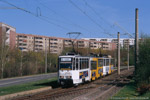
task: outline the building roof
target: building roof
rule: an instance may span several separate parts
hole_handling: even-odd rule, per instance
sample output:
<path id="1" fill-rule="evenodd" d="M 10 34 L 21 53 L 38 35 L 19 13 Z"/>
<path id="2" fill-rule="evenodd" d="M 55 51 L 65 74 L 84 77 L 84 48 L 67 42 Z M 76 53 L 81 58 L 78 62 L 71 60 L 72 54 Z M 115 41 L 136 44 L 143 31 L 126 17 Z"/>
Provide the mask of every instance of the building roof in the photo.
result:
<path id="1" fill-rule="evenodd" d="M 7 24 L 6 24 L 2 22 L 0 22 L 0 26 L 5 25 L 6 26 L 14 29 L 15 32 L 16 30 L 16 28 Z"/>

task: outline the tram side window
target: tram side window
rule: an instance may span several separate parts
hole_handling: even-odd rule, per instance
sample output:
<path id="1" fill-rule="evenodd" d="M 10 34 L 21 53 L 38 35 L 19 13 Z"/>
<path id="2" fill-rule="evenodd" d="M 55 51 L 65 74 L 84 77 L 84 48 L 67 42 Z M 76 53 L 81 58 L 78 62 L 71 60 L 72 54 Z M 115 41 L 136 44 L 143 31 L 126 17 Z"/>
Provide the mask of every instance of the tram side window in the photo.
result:
<path id="1" fill-rule="evenodd" d="M 98 67 L 102 67 L 103 65 L 103 59 L 99 59 L 98 62 Z"/>
<path id="2" fill-rule="evenodd" d="M 114 59 L 111 59 L 111 65 L 114 65 Z"/>
<path id="3" fill-rule="evenodd" d="M 86 58 L 80 58 L 80 69 L 84 69 L 88 68 L 89 64 L 89 60 Z"/>
<path id="4" fill-rule="evenodd" d="M 73 60 L 73 70 L 75 70 L 75 57 Z"/>
<path id="5" fill-rule="evenodd" d="M 89 60 L 86 58 L 83 59 L 83 64 L 82 69 L 85 69 L 89 67 Z"/>
<path id="6" fill-rule="evenodd" d="M 109 59 L 106 59 L 106 66 L 109 66 Z"/>
<path id="7" fill-rule="evenodd" d="M 106 66 L 106 59 L 103 59 L 104 62 L 104 66 Z"/>
<path id="8" fill-rule="evenodd" d="M 97 62 L 95 61 L 91 61 L 91 68 L 92 70 L 97 68 Z"/>
<path id="9" fill-rule="evenodd" d="M 79 69 L 81 69 L 82 63 L 82 59 L 80 57 L 79 64 L 80 62 Z"/>
<path id="10" fill-rule="evenodd" d="M 78 70 L 78 58 L 76 58 L 76 70 Z"/>
<path id="11" fill-rule="evenodd" d="M 89 59 L 87 59 L 87 68 L 89 68 Z"/>
<path id="12" fill-rule="evenodd" d="M 60 69 L 60 58 L 58 58 L 58 69 Z"/>

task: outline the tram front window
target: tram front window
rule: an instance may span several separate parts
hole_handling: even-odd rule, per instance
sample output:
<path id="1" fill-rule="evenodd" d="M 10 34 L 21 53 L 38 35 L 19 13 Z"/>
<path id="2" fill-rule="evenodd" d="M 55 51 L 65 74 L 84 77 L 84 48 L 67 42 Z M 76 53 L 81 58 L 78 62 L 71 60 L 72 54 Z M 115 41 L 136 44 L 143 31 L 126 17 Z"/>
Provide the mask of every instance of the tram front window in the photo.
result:
<path id="1" fill-rule="evenodd" d="M 72 69 L 72 63 L 60 63 L 60 69 Z"/>

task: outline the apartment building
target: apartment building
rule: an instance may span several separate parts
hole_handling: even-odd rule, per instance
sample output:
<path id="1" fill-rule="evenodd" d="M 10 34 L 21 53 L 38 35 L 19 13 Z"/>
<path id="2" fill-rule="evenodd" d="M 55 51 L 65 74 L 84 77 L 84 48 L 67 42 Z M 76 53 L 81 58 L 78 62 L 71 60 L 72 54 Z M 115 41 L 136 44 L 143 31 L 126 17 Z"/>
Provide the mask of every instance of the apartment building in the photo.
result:
<path id="1" fill-rule="evenodd" d="M 41 51 L 46 51 L 51 53 L 60 54 L 63 50 L 64 48 L 68 47 L 72 47 L 74 45 L 75 48 L 85 48 L 96 49 L 100 49 L 100 48 L 104 50 L 112 50 L 116 49 L 116 44 L 114 43 L 109 42 L 105 41 L 97 41 L 81 39 L 74 39 L 64 38 L 52 37 L 37 35 L 30 34 L 16 33 L 16 29 L 10 26 L 3 23 L 0 23 L 0 41 L 2 44 L 2 40 L 5 39 L 5 44 L 11 47 L 11 48 L 15 48 L 16 47 L 25 52 L 30 51 L 40 52 Z"/>
<path id="2" fill-rule="evenodd" d="M 94 41 L 79 39 L 75 40 L 75 39 L 64 38 L 52 37 L 41 36 L 37 35 L 25 34 L 16 33 L 16 41 L 17 47 L 21 49 L 23 51 L 37 51 L 35 52 L 43 51 L 47 50 L 47 52 L 60 54 L 66 46 L 67 47 L 72 47 L 73 45 L 77 48 L 84 48 L 97 49 L 102 48 L 104 50 L 112 50 L 116 49 L 116 47 L 115 43 L 104 42 L 100 41 Z"/>
<path id="3" fill-rule="evenodd" d="M 15 46 L 15 41 L 16 37 L 15 39 L 16 35 L 16 29 L 13 27 L 3 23 L 0 23 L 0 42 L 2 46 L 7 45 L 11 48 L 10 49 L 14 48 Z"/>
<path id="4" fill-rule="evenodd" d="M 108 42 L 115 43 L 117 46 L 118 40 L 117 38 L 116 38 L 81 38 L 85 40 L 98 41 Z M 134 43 L 135 39 L 131 38 L 130 39 L 124 38 L 120 38 L 120 41 L 121 47 L 126 47 L 128 45 L 128 41 L 130 46 L 134 46 Z"/>
<path id="5" fill-rule="evenodd" d="M 49 37 L 37 35 L 27 34 L 16 33 L 16 44 L 18 45 L 15 45 L 23 51 L 34 51 L 38 52 L 47 50 L 45 51 L 53 53 L 59 53 L 57 54 L 61 53 L 61 52 L 63 49 L 63 39 L 61 38 Z"/>

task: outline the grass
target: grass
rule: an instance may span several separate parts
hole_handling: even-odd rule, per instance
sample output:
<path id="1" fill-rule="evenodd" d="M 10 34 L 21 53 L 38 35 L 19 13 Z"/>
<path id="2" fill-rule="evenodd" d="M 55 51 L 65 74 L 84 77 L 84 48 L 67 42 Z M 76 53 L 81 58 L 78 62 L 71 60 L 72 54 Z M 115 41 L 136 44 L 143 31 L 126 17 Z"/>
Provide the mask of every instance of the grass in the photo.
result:
<path id="1" fill-rule="evenodd" d="M 130 83 L 123 88 L 114 96 L 109 100 L 150 100 L 150 91 L 146 92 L 145 94 L 141 95 L 137 92 L 136 91 L 136 87 L 134 82 L 133 79 Z"/>
<path id="2" fill-rule="evenodd" d="M 52 86 L 54 88 L 58 87 L 57 80 L 57 78 L 54 78 L 50 79 L 46 79 L 34 82 L 26 83 L 27 84 L 15 85 L 7 87 L 1 87 L 0 90 L 0 96 L 10 94 L 24 91 L 36 89 L 44 87 Z"/>

